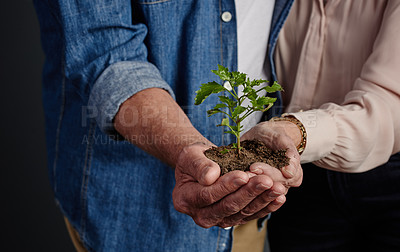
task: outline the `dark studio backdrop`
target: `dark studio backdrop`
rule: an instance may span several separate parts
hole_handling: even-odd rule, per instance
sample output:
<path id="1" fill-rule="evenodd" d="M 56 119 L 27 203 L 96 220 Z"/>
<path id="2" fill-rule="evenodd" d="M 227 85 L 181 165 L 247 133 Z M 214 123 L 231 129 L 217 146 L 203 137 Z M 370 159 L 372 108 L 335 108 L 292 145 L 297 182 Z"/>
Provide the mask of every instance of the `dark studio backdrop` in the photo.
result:
<path id="1" fill-rule="evenodd" d="M 31 0 L 13 0 L 11 1 L 3 1 L 0 10 L 1 37 L 0 42 L 1 54 L 0 58 L 1 112 L 0 132 L 1 136 L 1 180 L 2 194 L 1 203 L 2 213 L 1 231 L 2 229 L 0 251 L 27 251 L 54 252 L 75 251 L 64 225 L 63 218 L 54 201 L 48 178 L 45 147 L 44 120 L 41 97 L 41 74 L 44 58 L 40 43 L 39 26 Z"/>

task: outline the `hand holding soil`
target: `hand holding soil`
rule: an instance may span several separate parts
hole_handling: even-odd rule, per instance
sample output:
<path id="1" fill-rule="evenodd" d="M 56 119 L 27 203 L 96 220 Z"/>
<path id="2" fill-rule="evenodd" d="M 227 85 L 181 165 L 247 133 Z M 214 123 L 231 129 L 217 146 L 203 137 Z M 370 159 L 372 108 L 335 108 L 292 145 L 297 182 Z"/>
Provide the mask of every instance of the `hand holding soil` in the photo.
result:
<path id="1" fill-rule="evenodd" d="M 264 128 L 265 124 L 256 126 L 242 137 L 248 141 L 241 142 L 242 123 L 245 118 L 256 111 L 264 112 L 273 106 L 275 98 L 257 96 L 261 90 L 271 93 L 283 90 L 276 81 L 271 86 L 261 87 L 259 85 L 267 80 L 250 80 L 245 73 L 231 72 L 220 64 L 217 70 L 211 71 L 219 76 L 222 81 L 229 82 L 233 89 L 228 89 L 223 85 L 214 81 L 202 84 L 200 89 L 196 92 L 195 104 L 199 105 L 210 95 L 220 93 L 227 93 L 231 95 L 219 95 L 220 103 L 206 113 L 210 116 L 221 113 L 226 116 L 218 126 L 229 128 L 225 133 L 236 135 L 237 142 L 230 145 L 219 147 L 210 146 L 205 144 L 193 144 L 186 147 L 180 153 L 175 170 L 176 184 L 173 193 L 173 200 L 175 208 L 180 212 L 190 215 L 199 226 L 207 228 L 213 226 L 228 227 L 244 223 L 254 219 L 263 217 L 281 207 L 286 200 L 285 195 L 290 186 L 297 186 L 301 183 L 302 175 L 299 156 L 293 142 L 287 134 L 278 127 L 273 130 Z M 243 106 L 244 99 L 249 99 L 252 104 L 248 106 Z M 243 94 L 238 93 L 235 88 L 243 86 Z M 226 157 L 235 158 L 224 162 L 219 162 Z M 249 149 L 254 149 L 254 153 L 248 152 Z M 211 151 L 214 155 L 209 155 Z"/>
<path id="2" fill-rule="evenodd" d="M 286 188 L 280 183 L 275 184 L 269 176 L 263 175 L 256 176 L 252 173 L 240 171 L 233 171 L 223 176 L 220 176 L 220 169 L 218 165 L 204 156 L 204 151 L 210 147 L 203 144 L 193 144 L 183 149 L 179 157 L 175 170 L 176 185 L 173 192 L 173 200 L 175 208 L 180 212 L 190 215 L 197 224 L 202 227 L 208 228 L 212 226 L 229 227 L 234 225 L 243 224 L 250 220 L 266 216 L 269 213 L 277 210 L 285 201 L 284 193 L 286 192 Z"/>
<path id="3" fill-rule="evenodd" d="M 286 150 L 285 154 L 288 159 L 288 163 L 279 170 L 265 163 L 255 163 L 250 166 L 249 170 L 254 173 L 268 175 L 276 182 L 282 183 L 286 188 L 300 186 L 303 176 L 303 172 L 300 163 L 300 156 L 296 147 L 301 139 L 298 128 L 290 122 L 280 121 L 276 122 L 267 121 L 258 124 L 242 136 L 242 139 L 248 140 L 249 139 L 256 139 L 264 143 L 269 148 L 273 150 Z"/>

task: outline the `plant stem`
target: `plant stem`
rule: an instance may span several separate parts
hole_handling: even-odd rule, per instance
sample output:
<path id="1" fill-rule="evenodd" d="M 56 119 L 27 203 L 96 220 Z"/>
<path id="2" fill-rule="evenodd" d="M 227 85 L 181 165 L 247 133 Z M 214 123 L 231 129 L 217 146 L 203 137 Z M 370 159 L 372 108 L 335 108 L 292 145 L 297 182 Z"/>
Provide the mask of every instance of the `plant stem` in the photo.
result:
<path id="1" fill-rule="evenodd" d="M 239 131 L 236 136 L 237 140 L 237 153 L 239 160 L 240 158 L 240 121 L 237 122 L 238 131 Z"/>

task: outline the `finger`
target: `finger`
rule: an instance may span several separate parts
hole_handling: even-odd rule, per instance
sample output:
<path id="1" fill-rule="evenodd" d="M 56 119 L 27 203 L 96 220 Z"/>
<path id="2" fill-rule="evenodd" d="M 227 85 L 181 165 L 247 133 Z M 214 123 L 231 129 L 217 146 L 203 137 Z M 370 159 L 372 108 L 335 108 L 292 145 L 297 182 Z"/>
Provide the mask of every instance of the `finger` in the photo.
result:
<path id="1" fill-rule="evenodd" d="M 248 182 L 249 178 L 247 174 L 243 172 L 239 171 L 233 171 L 221 177 L 213 184 L 209 186 L 203 186 L 196 182 L 192 182 L 184 183 L 182 187 L 178 187 L 174 195 L 178 200 L 182 201 L 183 205 L 188 205 L 194 208 L 201 208 L 206 207 L 215 203 L 230 194 L 236 191 Z"/>
<path id="2" fill-rule="evenodd" d="M 219 179 L 213 184 L 209 186 L 203 187 L 199 190 L 199 206 L 203 207 L 211 205 L 222 199 L 228 195 L 233 193 L 243 186 L 249 182 L 249 177 L 247 173 L 240 171 L 233 171 L 226 174 Z"/>
<path id="3" fill-rule="evenodd" d="M 287 166 L 282 168 L 282 173 L 285 178 L 287 178 L 287 185 L 291 187 L 297 187 L 301 185 L 303 177 L 303 172 L 302 168 L 300 164 L 300 160 L 297 160 L 293 158 L 290 159 L 290 164 Z M 290 175 L 287 174 L 289 173 Z"/>
<path id="4" fill-rule="evenodd" d="M 283 184 L 287 187 L 297 187 L 301 184 L 303 176 L 303 172 L 300 164 L 295 161 L 290 161 L 290 165 L 288 166 L 296 166 L 295 170 L 295 176 L 291 178 L 287 178 L 284 173 L 284 169 L 280 170 L 273 167 L 265 163 L 260 163 L 260 162 L 252 164 L 249 169 L 251 170 L 249 171 L 258 175 L 262 175 L 261 174 L 269 176 L 275 182 L 279 182 Z M 286 168 L 288 167 L 283 167 Z"/>
<path id="5" fill-rule="evenodd" d="M 254 173 L 258 175 L 266 175 L 270 177 L 273 181 L 283 182 L 287 180 L 283 175 L 281 171 L 280 170 L 265 163 L 257 162 L 255 163 L 253 163 L 249 168 L 250 172 Z"/>
<path id="6" fill-rule="evenodd" d="M 297 151 L 297 149 L 293 148 L 288 148 L 286 152 L 286 155 L 289 159 L 289 165 L 282 168 L 282 172 L 285 177 L 289 179 L 292 178 L 296 177 L 297 174 L 301 168 L 300 167 L 300 157 Z"/>
<path id="7" fill-rule="evenodd" d="M 217 226 L 224 227 L 228 227 L 241 224 L 244 224 L 249 221 L 255 219 L 262 218 L 268 215 L 268 214 L 277 210 L 284 204 L 286 198 L 285 198 L 284 194 L 276 193 L 271 193 L 265 192 L 254 200 L 258 203 L 262 202 L 262 205 L 256 205 L 250 206 L 254 201 L 250 204 L 243 210 L 235 215 L 224 218 Z M 248 209 L 249 205 L 252 209 Z"/>
<path id="8" fill-rule="evenodd" d="M 250 130 L 244 133 L 241 137 L 241 141 L 248 140 L 252 140 L 254 139 L 253 132 L 255 130 L 250 129 Z"/>
<path id="9" fill-rule="evenodd" d="M 276 183 L 271 189 L 264 192 L 251 202 L 243 209 L 242 209 L 240 213 L 244 216 L 249 216 L 253 215 L 258 212 L 264 208 L 278 197 L 287 193 L 287 188 L 280 183 Z"/>
<path id="10" fill-rule="evenodd" d="M 251 216 L 244 218 L 241 224 L 256 219 L 262 218 L 273 212 L 277 211 L 286 201 L 286 197 L 283 195 L 281 195 L 276 198 L 276 199 L 266 206 L 266 207 L 255 214 Z"/>
<path id="11" fill-rule="evenodd" d="M 201 209 L 198 218 L 202 218 L 203 217 L 202 221 L 207 222 L 206 224 L 214 223 L 218 223 L 222 221 L 225 217 L 233 215 L 237 213 L 245 207 L 259 195 L 265 191 L 272 187 L 272 180 L 266 176 L 262 175 L 251 178 L 249 182 L 234 193 L 227 196 L 220 201 L 208 207 Z M 203 218 L 207 215 L 207 219 Z"/>
<path id="12" fill-rule="evenodd" d="M 267 190 L 258 196 L 243 209 L 238 213 L 232 216 L 225 218 L 224 221 L 227 225 L 235 225 L 240 224 L 242 220 L 257 213 L 268 206 L 270 203 L 275 201 L 278 197 L 287 193 L 287 188 L 280 183 L 276 183 L 268 190 Z"/>
<path id="13" fill-rule="evenodd" d="M 273 193 L 269 190 L 260 195 L 242 210 L 239 212 L 231 216 L 225 218 L 221 221 L 219 225 L 222 226 L 232 226 L 237 225 L 242 223 L 242 220 L 257 213 L 263 209 L 269 204 L 273 201 L 279 196 L 282 194 Z"/>

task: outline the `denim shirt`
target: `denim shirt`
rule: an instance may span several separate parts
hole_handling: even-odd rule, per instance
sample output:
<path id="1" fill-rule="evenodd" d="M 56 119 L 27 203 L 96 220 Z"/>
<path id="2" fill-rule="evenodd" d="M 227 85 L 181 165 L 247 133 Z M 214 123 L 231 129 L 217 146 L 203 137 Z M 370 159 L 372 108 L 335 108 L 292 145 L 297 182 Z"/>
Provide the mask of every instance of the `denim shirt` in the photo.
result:
<path id="1" fill-rule="evenodd" d="M 153 87 L 165 89 L 171 94 L 186 113 L 194 126 L 206 137 L 217 145 L 229 144 L 232 140 L 222 134 L 223 129 L 215 127 L 223 119 L 217 116 L 207 117 L 206 111 L 216 103 L 217 97 L 211 97 L 200 106 L 194 106 L 194 96 L 201 83 L 218 79 L 210 70 L 217 68 L 217 64 L 222 64 L 232 70 L 237 70 L 237 49 L 235 7 L 233 0 L 145 0 L 141 1 L 121 0 L 108 1 L 104 0 L 69 1 L 65 0 L 35 0 L 34 2 L 40 24 L 42 45 L 46 58 L 43 73 L 43 102 L 45 111 L 49 174 L 55 197 L 63 213 L 78 232 L 88 251 L 231 251 L 231 231 L 215 227 L 205 229 L 196 225 L 191 217 L 178 212 L 173 207 L 171 196 L 175 181 L 173 169 L 128 142 L 116 139 L 117 134 L 112 125 L 112 121 L 122 102 L 141 90 Z M 271 79 L 275 76 L 272 53 L 280 30 L 292 4 L 292 0 L 276 0 L 270 38 L 268 59 L 271 67 Z M 233 19 L 223 21 L 221 15 L 225 12 L 230 12 Z"/>

